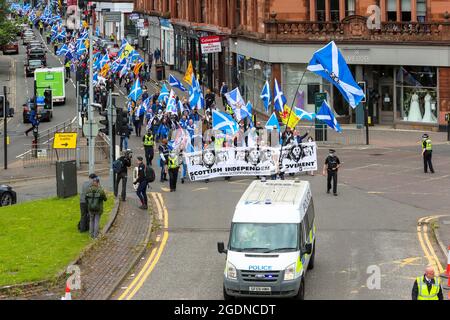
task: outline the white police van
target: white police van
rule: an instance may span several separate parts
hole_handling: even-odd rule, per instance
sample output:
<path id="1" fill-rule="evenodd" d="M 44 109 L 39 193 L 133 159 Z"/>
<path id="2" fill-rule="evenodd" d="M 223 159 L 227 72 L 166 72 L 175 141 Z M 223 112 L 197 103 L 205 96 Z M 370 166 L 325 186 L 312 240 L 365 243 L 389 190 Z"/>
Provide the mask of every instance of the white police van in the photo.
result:
<path id="1" fill-rule="evenodd" d="M 226 253 L 227 257 L 224 275 L 224 282 L 223 293 L 226 300 L 236 297 L 252 297 L 259 296 L 304 298 L 306 271 L 314 267 L 315 247 L 315 225 L 313 199 L 309 181 L 269 180 L 271 181 L 255 181 L 250 185 L 241 198 L 236 207 L 231 226 L 229 242 L 226 249 L 223 242 L 217 244 L 219 253 Z"/>

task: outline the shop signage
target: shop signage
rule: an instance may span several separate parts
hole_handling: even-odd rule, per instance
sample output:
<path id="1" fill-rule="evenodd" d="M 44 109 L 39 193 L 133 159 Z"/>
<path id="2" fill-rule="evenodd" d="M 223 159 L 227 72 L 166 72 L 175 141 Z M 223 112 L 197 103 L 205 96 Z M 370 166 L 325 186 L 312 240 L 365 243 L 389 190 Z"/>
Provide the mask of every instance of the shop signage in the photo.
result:
<path id="1" fill-rule="evenodd" d="M 220 36 L 209 36 L 205 37 L 201 37 L 200 39 L 201 47 L 202 54 L 216 53 L 222 51 L 221 45 L 221 41 Z"/>
<path id="2" fill-rule="evenodd" d="M 121 12 L 103 12 L 104 21 L 107 22 L 121 22 Z"/>

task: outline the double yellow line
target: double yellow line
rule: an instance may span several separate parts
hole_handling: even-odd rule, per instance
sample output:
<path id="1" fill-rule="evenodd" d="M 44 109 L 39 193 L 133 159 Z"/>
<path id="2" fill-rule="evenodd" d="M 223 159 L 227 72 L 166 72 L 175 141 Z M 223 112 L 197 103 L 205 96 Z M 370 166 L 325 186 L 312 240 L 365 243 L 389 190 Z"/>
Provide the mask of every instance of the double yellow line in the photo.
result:
<path id="1" fill-rule="evenodd" d="M 161 193 L 151 193 L 151 195 L 156 204 L 158 213 L 158 217 L 160 221 L 164 221 L 164 231 L 162 235 L 158 235 L 156 240 L 158 243 L 160 239 L 161 240 L 160 244 L 155 246 L 152 251 L 144 266 L 135 278 L 123 293 L 119 296 L 118 300 L 131 300 L 140 289 L 155 267 L 161 256 L 167 242 L 169 234 L 167 230 L 168 228 L 168 212 L 163 200 Z"/>
<path id="2" fill-rule="evenodd" d="M 428 261 L 429 265 L 432 265 L 435 269 L 437 276 L 445 271 L 441 263 L 434 250 L 428 235 L 428 223 L 432 220 L 438 218 L 442 216 L 430 216 L 428 217 L 424 217 L 419 219 L 417 229 L 418 238 L 422 248 Z"/>

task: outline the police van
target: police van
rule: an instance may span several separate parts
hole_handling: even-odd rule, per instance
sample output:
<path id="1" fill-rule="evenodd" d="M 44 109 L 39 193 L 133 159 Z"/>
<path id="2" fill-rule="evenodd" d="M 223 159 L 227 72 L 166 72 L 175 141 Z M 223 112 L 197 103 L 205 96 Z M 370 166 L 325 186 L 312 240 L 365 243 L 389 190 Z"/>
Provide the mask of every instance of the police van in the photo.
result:
<path id="1" fill-rule="evenodd" d="M 223 294 L 226 300 L 236 297 L 254 297 L 258 296 L 279 297 L 293 297 L 300 300 L 304 299 L 306 271 L 314 268 L 315 246 L 315 223 L 313 199 L 309 181 L 289 180 L 271 180 L 269 181 L 254 181 L 243 194 L 236 207 L 232 221 L 228 245 L 226 249 L 223 242 L 218 243 L 218 251 L 227 255 L 224 277 Z"/>

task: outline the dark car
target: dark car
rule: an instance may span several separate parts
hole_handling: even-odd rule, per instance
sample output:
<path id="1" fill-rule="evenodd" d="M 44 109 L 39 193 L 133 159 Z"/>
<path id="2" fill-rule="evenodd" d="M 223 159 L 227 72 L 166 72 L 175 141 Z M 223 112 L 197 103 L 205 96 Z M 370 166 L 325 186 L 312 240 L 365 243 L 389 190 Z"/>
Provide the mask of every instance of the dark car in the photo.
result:
<path id="1" fill-rule="evenodd" d="M 44 45 L 38 40 L 34 40 L 29 43 L 28 44 L 26 48 L 27 52 L 27 53 L 33 49 L 37 48 L 43 50 L 45 50 Z"/>
<path id="2" fill-rule="evenodd" d="M 42 49 L 36 48 L 37 49 L 33 49 L 28 52 L 27 57 L 28 61 L 33 60 L 40 60 L 42 61 L 44 66 L 48 65 L 47 64 L 46 59 L 46 51 Z"/>
<path id="3" fill-rule="evenodd" d="M 17 40 L 14 40 L 7 44 L 2 47 L 3 54 L 9 53 L 13 53 L 18 54 L 19 52 L 19 44 Z"/>
<path id="4" fill-rule="evenodd" d="M 7 206 L 11 205 L 16 204 L 17 200 L 17 195 L 15 191 L 9 186 L 5 185 L 0 185 L 0 207 Z"/>
<path id="5" fill-rule="evenodd" d="M 33 76 L 36 69 L 41 68 L 44 66 L 42 61 L 40 60 L 29 60 L 27 64 L 25 64 L 25 72 L 27 77 Z"/>

